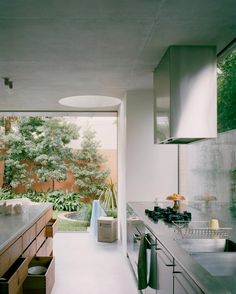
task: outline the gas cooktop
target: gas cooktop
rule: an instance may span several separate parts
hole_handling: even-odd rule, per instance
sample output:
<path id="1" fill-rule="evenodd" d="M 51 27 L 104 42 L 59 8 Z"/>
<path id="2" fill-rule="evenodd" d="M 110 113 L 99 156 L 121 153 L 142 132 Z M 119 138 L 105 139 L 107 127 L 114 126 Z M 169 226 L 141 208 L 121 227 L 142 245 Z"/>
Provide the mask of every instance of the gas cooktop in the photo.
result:
<path id="1" fill-rule="evenodd" d="M 145 214 L 151 219 L 155 222 L 158 222 L 159 219 L 161 219 L 165 221 L 166 222 L 170 223 L 173 221 L 191 221 L 192 215 L 191 217 L 191 213 L 186 211 L 180 212 L 177 211 L 170 207 L 164 208 L 162 208 L 158 206 L 154 206 L 154 210 L 145 209 Z"/>

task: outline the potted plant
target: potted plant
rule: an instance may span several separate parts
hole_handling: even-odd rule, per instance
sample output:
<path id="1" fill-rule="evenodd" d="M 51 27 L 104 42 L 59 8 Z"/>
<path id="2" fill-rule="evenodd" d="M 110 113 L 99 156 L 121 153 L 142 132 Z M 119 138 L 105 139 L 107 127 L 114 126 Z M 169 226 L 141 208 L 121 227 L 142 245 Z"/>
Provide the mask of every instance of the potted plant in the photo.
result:
<path id="1" fill-rule="evenodd" d="M 106 184 L 106 188 L 105 189 L 101 194 L 99 198 L 101 205 L 105 211 L 107 215 L 107 216 L 111 216 L 115 218 L 117 217 L 117 193 L 116 184 L 113 183 L 111 179 L 110 182 Z"/>

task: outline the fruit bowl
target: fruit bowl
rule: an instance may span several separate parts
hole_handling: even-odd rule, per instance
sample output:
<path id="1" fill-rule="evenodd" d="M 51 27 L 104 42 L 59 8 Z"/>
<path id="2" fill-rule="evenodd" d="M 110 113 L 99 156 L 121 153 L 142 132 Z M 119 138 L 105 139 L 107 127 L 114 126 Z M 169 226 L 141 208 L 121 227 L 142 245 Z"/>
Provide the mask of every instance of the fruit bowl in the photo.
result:
<path id="1" fill-rule="evenodd" d="M 178 210 L 180 206 L 180 201 L 182 200 L 186 200 L 184 196 L 176 193 L 173 193 L 173 194 L 166 197 L 167 200 L 171 200 L 174 201 L 173 209 L 176 210 Z"/>

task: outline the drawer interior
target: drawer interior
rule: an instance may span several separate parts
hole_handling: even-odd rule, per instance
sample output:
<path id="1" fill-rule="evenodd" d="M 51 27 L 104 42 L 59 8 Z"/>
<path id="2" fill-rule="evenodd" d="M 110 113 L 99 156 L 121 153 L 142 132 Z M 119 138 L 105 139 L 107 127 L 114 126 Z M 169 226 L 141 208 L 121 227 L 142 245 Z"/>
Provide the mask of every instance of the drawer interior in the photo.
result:
<path id="1" fill-rule="evenodd" d="M 27 258 L 18 258 L 15 262 L 1 278 L 0 281 L 0 293 L 5 294 L 12 294 L 16 293 L 23 283 L 27 275 L 28 269 L 28 262 Z"/>

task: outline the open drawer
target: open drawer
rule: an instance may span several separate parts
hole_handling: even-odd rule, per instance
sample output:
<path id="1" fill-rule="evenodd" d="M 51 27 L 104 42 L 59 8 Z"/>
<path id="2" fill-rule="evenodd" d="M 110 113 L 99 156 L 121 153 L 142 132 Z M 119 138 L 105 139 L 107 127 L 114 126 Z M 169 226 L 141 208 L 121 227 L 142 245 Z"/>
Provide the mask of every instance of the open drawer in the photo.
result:
<path id="1" fill-rule="evenodd" d="M 0 293 L 3 294 L 14 294 L 18 292 L 27 276 L 28 272 L 28 259 L 26 258 L 18 258 L 15 262 L 9 269 L 0 279 Z"/>
<path id="2" fill-rule="evenodd" d="M 48 237 L 53 237 L 57 231 L 58 227 L 58 219 L 51 219 L 47 224 L 45 228 L 45 236 Z"/>
<path id="3" fill-rule="evenodd" d="M 38 256 L 51 256 L 53 251 L 53 240 L 50 236 L 49 238 L 46 238 L 45 242 L 44 242 L 35 255 Z"/>
<path id="4" fill-rule="evenodd" d="M 47 270 L 45 274 L 39 275 L 28 275 L 23 285 L 23 293 L 26 294 L 50 294 L 52 290 L 55 280 L 55 258 L 53 257 L 34 257 L 29 264 L 29 267 L 36 266 L 42 266 L 47 268 Z"/>

